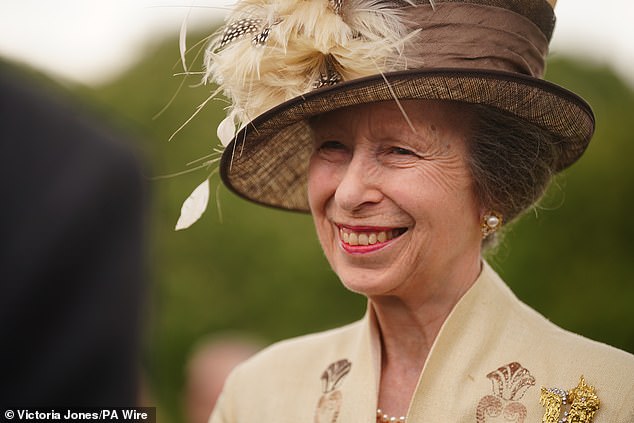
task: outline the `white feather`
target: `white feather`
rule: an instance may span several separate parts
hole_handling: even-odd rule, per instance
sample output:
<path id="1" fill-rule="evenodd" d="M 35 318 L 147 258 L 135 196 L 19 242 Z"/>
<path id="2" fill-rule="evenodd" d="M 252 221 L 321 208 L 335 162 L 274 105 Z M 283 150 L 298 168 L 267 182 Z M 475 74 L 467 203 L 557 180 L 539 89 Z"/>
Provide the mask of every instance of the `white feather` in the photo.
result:
<path id="1" fill-rule="evenodd" d="M 186 47 L 186 42 L 187 26 L 189 15 L 192 9 L 190 8 L 181 25 L 179 37 L 179 47 L 182 65 L 185 73 L 188 73 L 186 62 L 186 56 L 185 58 L 187 48 Z"/>
<path id="2" fill-rule="evenodd" d="M 200 219 L 205 210 L 206 210 L 209 198 L 209 180 L 205 179 L 200 185 L 196 187 L 190 195 L 184 202 L 181 208 L 181 213 L 175 227 L 175 230 L 181 230 L 189 227 L 198 220 Z"/>
<path id="3" fill-rule="evenodd" d="M 223 147 L 227 147 L 234 137 L 236 132 L 235 127 L 234 119 L 232 115 L 228 115 L 218 126 L 217 131 L 217 135 Z"/>

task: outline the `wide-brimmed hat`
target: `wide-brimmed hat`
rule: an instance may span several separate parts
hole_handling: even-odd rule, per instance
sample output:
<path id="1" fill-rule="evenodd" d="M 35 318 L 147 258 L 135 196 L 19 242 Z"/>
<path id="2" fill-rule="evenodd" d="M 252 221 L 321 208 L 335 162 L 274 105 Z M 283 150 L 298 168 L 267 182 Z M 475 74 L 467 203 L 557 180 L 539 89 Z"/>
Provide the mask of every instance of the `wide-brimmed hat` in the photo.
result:
<path id="1" fill-rule="evenodd" d="M 392 1 L 368 0 L 241 0 L 227 19 L 227 24 L 211 43 L 206 56 L 207 80 L 216 83 L 231 102 L 226 119 L 219 125 L 218 134 L 226 147 L 221 160 L 220 170 L 223 181 L 234 192 L 254 202 L 285 209 L 307 211 L 307 168 L 312 149 L 312 135 L 307 118 L 344 107 L 378 101 L 413 99 L 449 100 L 490 106 L 537 125 L 554 135 L 559 152 L 554 171 L 561 171 L 582 156 L 594 131 L 594 116 L 588 104 L 575 94 L 542 79 L 548 47 L 555 24 L 554 0 L 456 0 Z"/>

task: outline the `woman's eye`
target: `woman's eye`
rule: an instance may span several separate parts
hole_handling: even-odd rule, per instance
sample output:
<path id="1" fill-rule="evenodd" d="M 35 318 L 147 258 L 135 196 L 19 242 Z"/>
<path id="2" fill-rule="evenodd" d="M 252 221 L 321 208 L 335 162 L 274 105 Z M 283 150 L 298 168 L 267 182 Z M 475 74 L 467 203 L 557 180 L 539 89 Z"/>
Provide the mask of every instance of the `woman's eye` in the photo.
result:
<path id="1" fill-rule="evenodd" d="M 318 149 L 322 151 L 338 151 L 345 150 L 345 145 L 340 142 L 336 141 L 326 141 L 320 145 Z"/>
<path id="2" fill-rule="evenodd" d="M 330 141 L 325 141 L 320 144 L 317 144 L 317 148 L 315 152 L 320 158 L 326 161 L 333 162 L 340 162 L 348 159 L 350 155 L 349 150 L 347 146 L 341 142 L 333 140 L 328 140 Z"/>
<path id="3" fill-rule="evenodd" d="M 399 155 L 418 156 L 415 152 L 412 151 L 405 148 L 399 147 L 392 147 L 391 150 L 392 153 Z"/>

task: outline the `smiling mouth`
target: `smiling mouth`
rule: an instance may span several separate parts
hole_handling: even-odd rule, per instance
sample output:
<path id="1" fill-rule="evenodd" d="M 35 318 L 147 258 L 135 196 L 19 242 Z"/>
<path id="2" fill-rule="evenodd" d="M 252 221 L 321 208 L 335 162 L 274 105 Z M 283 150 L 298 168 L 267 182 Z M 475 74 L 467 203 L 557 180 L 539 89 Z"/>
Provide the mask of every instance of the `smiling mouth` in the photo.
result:
<path id="1" fill-rule="evenodd" d="M 397 238 L 407 231 L 407 228 L 388 228 L 366 227 L 355 227 L 339 226 L 339 236 L 343 246 L 347 250 L 353 252 L 366 252 L 375 250 L 384 246 L 394 239 Z"/>

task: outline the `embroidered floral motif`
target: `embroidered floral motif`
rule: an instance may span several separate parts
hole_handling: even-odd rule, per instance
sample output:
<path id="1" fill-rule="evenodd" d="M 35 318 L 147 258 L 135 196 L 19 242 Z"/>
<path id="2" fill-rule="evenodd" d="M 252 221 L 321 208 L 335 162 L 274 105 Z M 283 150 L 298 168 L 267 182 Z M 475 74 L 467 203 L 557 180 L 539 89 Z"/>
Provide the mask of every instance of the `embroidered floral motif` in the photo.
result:
<path id="1" fill-rule="evenodd" d="M 520 423 L 524 423 L 527 413 L 526 407 L 522 403 L 518 402 L 530 387 L 535 385 L 535 378 L 531 375 L 529 371 L 516 362 L 512 362 L 488 374 L 487 377 L 491 380 L 492 384 L 493 395 L 488 395 L 484 397 L 479 401 L 476 412 L 476 423 L 484 423 L 491 418 L 496 418 L 500 422 L 500 415 L 504 421 Z"/>
<path id="2" fill-rule="evenodd" d="M 351 371 L 351 362 L 345 358 L 329 365 L 327 369 L 322 373 L 321 380 L 323 393 L 318 402 L 314 422 L 317 423 L 336 423 L 340 411 L 342 400 L 342 393 L 338 389 L 341 384 L 343 379 Z"/>

